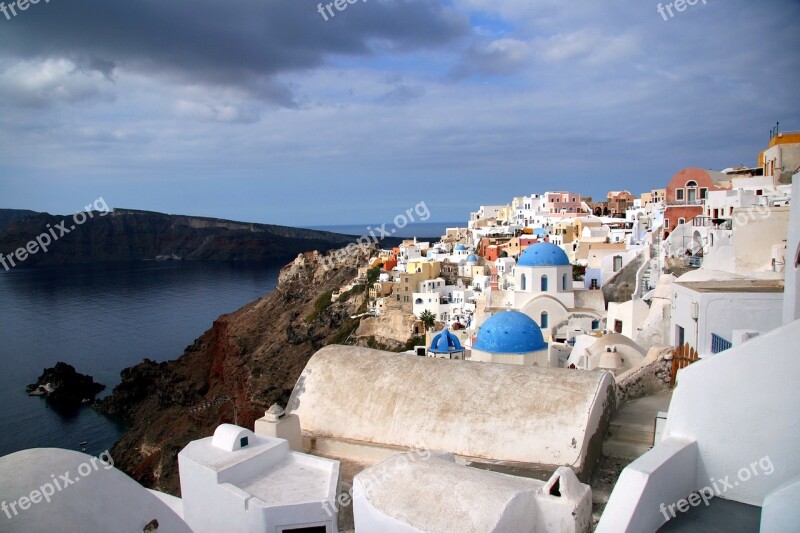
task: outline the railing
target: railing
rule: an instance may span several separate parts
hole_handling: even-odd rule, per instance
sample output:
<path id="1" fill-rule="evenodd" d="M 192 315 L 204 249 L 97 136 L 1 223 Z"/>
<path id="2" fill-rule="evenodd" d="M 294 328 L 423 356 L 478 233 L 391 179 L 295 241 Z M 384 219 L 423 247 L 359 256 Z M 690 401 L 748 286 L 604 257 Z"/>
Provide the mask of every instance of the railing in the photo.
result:
<path id="1" fill-rule="evenodd" d="M 698 206 L 703 204 L 704 200 L 702 199 L 697 199 L 695 200 L 677 200 L 666 202 L 666 207 L 673 206 Z"/>
<path id="2" fill-rule="evenodd" d="M 701 217 L 695 217 L 692 221 L 692 226 L 697 227 L 708 227 L 713 229 L 726 230 L 732 230 L 732 219 L 720 217 L 716 219 L 712 217 L 703 216 Z M 714 223 L 713 220 L 722 220 L 722 222 L 717 224 Z"/>
<path id="3" fill-rule="evenodd" d="M 701 268 L 703 258 L 699 256 L 692 256 L 685 258 L 684 262 L 685 266 L 697 268 Z"/>
<path id="4" fill-rule="evenodd" d="M 715 354 L 719 353 L 728 349 L 732 347 L 732 343 L 716 334 L 712 333 L 712 337 L 711 352 Z"/>
<path id="5" fill-rule="evenodd" d="M 699 356 L 696 350 L 687 343 L 680 347 L 674 349 L 673 352 L 672 364 L 670 380 L 670 387 L 674 388 L 676 384 L 678 374 L 680 370 L 699 360 Z"/>

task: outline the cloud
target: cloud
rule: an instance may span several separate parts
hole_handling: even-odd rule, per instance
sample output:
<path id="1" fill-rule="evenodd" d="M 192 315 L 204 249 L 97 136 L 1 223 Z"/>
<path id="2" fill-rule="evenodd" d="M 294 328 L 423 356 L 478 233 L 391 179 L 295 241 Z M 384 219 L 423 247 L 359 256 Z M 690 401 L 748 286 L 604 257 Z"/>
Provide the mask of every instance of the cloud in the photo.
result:
<path id="1" fill-rule="evenodd" d="M 81 69 L 72 61 L 64 59 L 44 59 L 19 62 L 0 68 L 0 100 L 3 104 L 31 108 L 45 108 L 61 103 L 68 103 L 72 104 L 84 101 L 101 99 L 107 101 L 113 100 L 113 86 L 108 78 L 96 70 Z"/>
<path id="2" fill-rule="evenodd" d="M 595 65 L 625 59 L 633 56 L 637 53 L 639 45 L 638 40 L 634 34 L 624 34 L 608 35 L 597 29 L 583 29 L 578 31 L 557 34 L 548 37 L 535 40 L 533 48 L 537 57 L 549 62 L 557 63 L 576 61 Z"/>
<path id="3" fill-rule="evenodd" d="M 413 86 L 399 83 L 392 89 L 379 98 L 379 101 L 392 105 L 403 105 L 419 99 L 425 95 L 426 91 L 425 87 L 420 85 Z"/>
<path id="4" fill-rule="evenodd" d="M 484 76 L 496 76 L 514 74 L 526 65 L 532 56 L 530 46 L 524 41 L 512 38 L 502 38 L 481 43 L 473 46 L 468 49 L 463 60 L 451 73 L 452 77 L 459 79 L 473 75 Z"/>
<path id="5" fill-rule="evenodd" d="M 356 6 L 327 23 L 319 16 L 316 0 L 240 0 L 236 2 L 220 2 L 216 0 L 138 0 L 134 2 L 100 2 L 88 0 L 71 0 L 43 5 L 15 18 L 12 24 L 5 24 L 0 35 L 0 52 L 3 56 L 32 61 L 56 59 L 89 64 L 108 78 L 119 68 L 164 78 L 174 82 L 240 89 L 259 99 L 287 106 L 293 103 L 290 88 L 280 82 L 279 75 L 322 66 L 330 56 L 370 56 L 378 50 L 411 51 L 444 46 L 471 32 L 466 16 L 433 0 L 375 1 Z"/>
<path id="6" fill-rule="evenodd" d="M 218 103 L 214 102 L 200 102 L 194 101 L 180 100 L 175 103 L 174 109 L 175 115 L 181 118 L 185 118 L 203 121 L 230 123 L 251 123 L 256 122 L 259 118 L 259 113 L 251 109 L 245 109 L 236 105 L 222 102 Z"/>

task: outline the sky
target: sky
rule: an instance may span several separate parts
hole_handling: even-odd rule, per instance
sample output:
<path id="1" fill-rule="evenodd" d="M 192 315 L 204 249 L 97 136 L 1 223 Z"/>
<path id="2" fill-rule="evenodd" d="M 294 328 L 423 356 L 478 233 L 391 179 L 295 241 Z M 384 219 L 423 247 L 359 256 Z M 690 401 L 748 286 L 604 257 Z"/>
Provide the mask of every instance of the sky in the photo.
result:
<path id="1" fill-rule="evenodd" d="M 672 3 L 646 0 L 354 0 L 341 11 L 310 0 L 48 0 L 9 12 L 0 15 L 0 207 L 70 214 L 101 197 L 111 206 L 300 226 L 386 222 L 424 201 L 433 221 L 463 221 L 482 204 L 507 204 L 512 197 L 550 190 L 568 190 L 600 198 L 609 190 L 627 189 L 636 194 L 665 186 L 675 172 L 690 166 L 718 169 L 740 165 L 754 166 L 777 120 L 783 131 L 800 131 L 800 0 L 697 0 L 678 12 Z"/>

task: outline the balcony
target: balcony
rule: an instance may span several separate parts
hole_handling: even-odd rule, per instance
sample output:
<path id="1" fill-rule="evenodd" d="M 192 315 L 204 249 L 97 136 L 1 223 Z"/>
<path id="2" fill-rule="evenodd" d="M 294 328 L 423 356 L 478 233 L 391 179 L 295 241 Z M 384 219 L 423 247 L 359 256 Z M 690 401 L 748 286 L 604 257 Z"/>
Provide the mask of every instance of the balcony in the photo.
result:
<path id="1" fill-rule="evenodd" d="M 732 230 L 732 219 L 728 218 L 716 218 L 705 216 L 697 216 L 692 221 L 692 226 L 697 227 L 707 227 L 720 230 Z"/>
<path id="2" fill-rule="evenodd" d="M 702 206 L 705 199 L 695 199 L 693 200 L 675 200 L 666 202 L 666 207 L 681 206 Z"/>

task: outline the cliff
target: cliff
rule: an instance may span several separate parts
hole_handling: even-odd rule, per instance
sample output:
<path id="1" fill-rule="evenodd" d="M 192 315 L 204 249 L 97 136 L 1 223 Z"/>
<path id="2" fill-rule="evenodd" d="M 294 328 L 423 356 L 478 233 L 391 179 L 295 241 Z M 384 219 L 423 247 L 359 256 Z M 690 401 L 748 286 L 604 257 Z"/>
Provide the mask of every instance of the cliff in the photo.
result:
<path id="1" fill-rule="evenodd" d="M 302 254 L 281 271 L 275 291 L 231 314 L 222 316 L 176 360 L 162 363 L 147 360 L 122 372 L 122 381 L 109 397 L 94 405 L 99 411 L 120 417 L 126 421 L 130 429 L 111 450 L 116 465 L 144 485 L 175 494 L 179 491 L 177 454 L 189 441 L 211 435 L 218 424 L 228 422 L 250 427 L 274 401 L 285 406 L 295 383 L 311 356 L 320 348 L 328 344 L 344 341 L 358 325 L 358 319 L 349 318 L 366 309 L 366 292 L 355 293 L 330 304 L 330 293 L 355 278 L 359 267 L 366 264 L 370 251 L 356 248 L 351 255 L 333 260 L 334 269 L 325 270 L 317 253 Z"/>
<path id="2" fill-rule="evenodd" d="M 47 235 L 50 242 L 45 253 L 41 248 L 17 263 L 23 266 L 143 260 L 161 258 L 192 260 L 210 260 L 289 261 L 300 253 L 315 249 L 324 252 L 354 242 L 354 237 L 328 232 L 264 224 L 247 223 L 211 218 L 167 214 L 118 208 L 107 214 L 95 211 L 82 222 L 84 215 L 60 216 L 21 210 L 0 209 L 0 252 L 7 256 L 33 242 L 41 235 Z"/>

